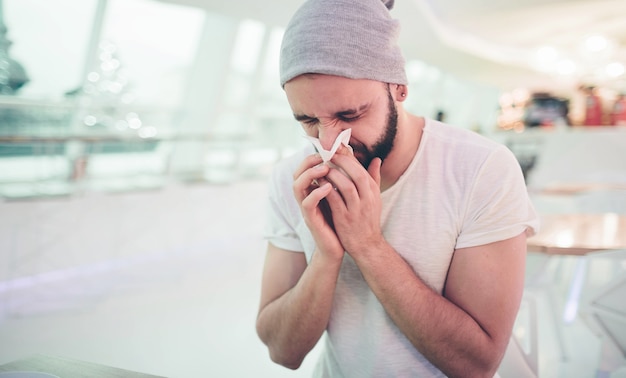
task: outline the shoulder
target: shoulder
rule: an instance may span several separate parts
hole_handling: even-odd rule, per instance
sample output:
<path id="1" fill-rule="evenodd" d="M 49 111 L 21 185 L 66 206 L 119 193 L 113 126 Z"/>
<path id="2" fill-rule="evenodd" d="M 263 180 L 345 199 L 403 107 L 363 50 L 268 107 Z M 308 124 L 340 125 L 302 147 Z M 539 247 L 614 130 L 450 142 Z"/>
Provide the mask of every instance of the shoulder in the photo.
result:
<path id="1" fill-rule="evenodd" d="M 491 151 L 498 148 L 503 145 L 495 141 L 468 129 L 430 119 L 426 119 L 424 133 L 429 139 L 433 139 L 445 144 L 477 150 Z"/>
<path id="2" fill-rule="evenodd" d="M 293 176 L 296 170 L 305 157 L 315 152 L 313 147 L 307 145 L 288 156 L 281 159 L 274 165 L 270 179 L 270 190 L 276 193 L 284 194 L 285 190 L 291 192 L 291 188 L 293 181 Z"/>
<path id="3" fill-rule="evenodd" d="M 496 165 L 501 164 L 506 167 L 510 167 L 511 164 L 517 164 L 517 160 L 513 154 L 505 145 L 470 130 L 433 120 L 426 120 L 426 124 L 424 130 L 424 153 L 437 155 L 441 159 L 450 164 L 455 164 L 449 168 L 466 170 L 471 167 L 479 169 L 488 161 L 492 165 Z"/>
<path id="4" fill-rule="evenodd" d="M 316 152 L 315 151 L 314 147 L 307 145 L 298 150 L 292 154 L 281 159 L 276 163 L 273 169 L 273 176 L 281 176 L 279 177 L 288 176 L 291 180 L 294 173 L 305 157 Z"/>

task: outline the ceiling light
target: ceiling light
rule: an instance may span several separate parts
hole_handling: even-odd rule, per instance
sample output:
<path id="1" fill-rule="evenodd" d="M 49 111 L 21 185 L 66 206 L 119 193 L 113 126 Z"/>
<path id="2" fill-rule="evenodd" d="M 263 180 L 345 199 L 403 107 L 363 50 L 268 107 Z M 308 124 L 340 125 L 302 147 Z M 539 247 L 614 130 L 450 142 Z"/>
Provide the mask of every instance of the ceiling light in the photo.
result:
<path id="1" fill-rule="evenodd" d="M 569 75 L 573 74 L 576 70 L 576 65 L 573 61 L 566 59 L 558 62 L 556 66 L 556 70 L 558 74 L 563 75 Z"/>
<path id="2" fill-rule="evenodd" d="M 598 35 L 593 35 L 586 38 L 585 42 L 585 46 L 587 51 L 592 52 L 598 52 L 603 50 L 607 48 L 608 46 L 608 41 L 604 36 Z"/>
<path id="3" fill-rule="evenodd" d="M 532 66 L 537 70 L 548 73 L 554 72 L 556 68 L 555 69 L 559 55 L 557 49 L 551 46 L 543 46 L 536 49 L 534 53 L 534 58 L 532 62 Z"/>
<path id="4" fill-rule="evenodd" d="M 620 76 L 624 74 L 626 70 L 623 64 L 618 62 L 611 62 L 613 63 L 609 63 L 605 68 L 605 71 L 607 75 L 614 78 Z"/>
<path id="5" fill-rule="evenodd" d="M 554 62 L 556 59 L 558 54 L 555 48 L 554 48 L 550 46 L 545 46 L 540 48 L 539 48 L 536 53 L 537 59 L 539 62 Z"/>

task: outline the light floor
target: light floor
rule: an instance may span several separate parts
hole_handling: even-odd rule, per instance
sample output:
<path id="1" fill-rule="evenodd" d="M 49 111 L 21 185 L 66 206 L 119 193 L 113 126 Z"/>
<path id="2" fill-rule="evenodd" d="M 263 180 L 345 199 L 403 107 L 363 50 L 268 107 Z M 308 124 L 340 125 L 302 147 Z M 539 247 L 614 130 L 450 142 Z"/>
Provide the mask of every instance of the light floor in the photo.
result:
<path id="1" fill-rule="evenodd" d="M 58 355 L 167 377 L 310 377 L 317 351 L 313 352 L 297 372 L 274 365 L 256 336 L 254 328 L 264 247 L 262 236 L 265 182 L 250 181 L 217 188 L 181 189 L 173 195 L 192 199 L 209 213 L 213 223 L 201 225 L 209 230 L 220 229 L 179 248 L 173 242 L 161 249 L 156 247 L 131 255 L 112 254 L 111 258 L 62 267 L 53 263 L 49 270 L 25 277 L 7 273 L 0 283 L 0 364 L 39 353 Z M 537 254 L 528 254 L 529 284 L 526 296 L 537 304 L 539 339 L 539 369 L 541 377 L 595 377 L 600 355 L 600 339 L 579 315 L 570 325 L 563 322 L 562 307 L 566 301 L 579 261 L 572 258 L 550 258 Z M 0 259 L 13 262 L 20 245 L 0 240 Z M 589 264 L 585 282 L 591 282 L 595 276 L 606 277 L 606 269 Z M 187 227 L 175 215 L 169 220 L 159 219 L 161 227 L 172 228 Z M 2 218 L 11 205 L 0 203 L 0 219 L 5 227 L 11 222 Z M 563 353 L 559 347 L 558 329 L 562 330 Z M 620 368 L 613 376 L 626 376 L 626 369 Z M 92 247 L 87 240 L 84 249 L 87 253 Z M 0 238 L 10 238 L 10 233 L 3 233 Z M 557 312 L 550 312 L 553 304 Z"/>

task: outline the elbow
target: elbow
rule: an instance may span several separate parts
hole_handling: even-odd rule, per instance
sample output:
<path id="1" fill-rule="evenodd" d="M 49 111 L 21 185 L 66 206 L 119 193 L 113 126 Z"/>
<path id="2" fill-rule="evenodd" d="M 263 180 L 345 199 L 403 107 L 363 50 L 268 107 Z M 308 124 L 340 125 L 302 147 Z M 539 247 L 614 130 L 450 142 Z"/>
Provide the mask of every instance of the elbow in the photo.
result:
<path id="1" fill-rule="evenodd" d="M 455 365 L 449 365 L 442 370 L 446 376 L 463 378 L 467 377 L 478 378 L 492 378 L 497 375 L 501 360 L 495 350 L 487 352 L 480 355 L 474 355 L 465 359 L 462 358 L 458 361 L 465 361 Z"/>
<path id="2" fill-rule="evenodd" d="M 293 370 L 297 370 L 301 365 L 304 359 L 304 356 L 300 356 L 292 350 L 294 349 L 287 345 L 282 345 L 276 340 L 272 340 L 272 339 L 257 320 L 256 330 L 257 334 L 262 342 L 267 346 L 271 361 L 286 368 Z"/>
<path id="3" fill-rule="evenodd" d="M 292 370 L 297 370 L 301 365 L 304 359 L 297 356 L 289 355 L 289 353 L 284 353 L 279 350 L 275 348 L 269 347 L 269 352 L 271 360 L 275 363 Z"/>
<path id="4" fill-rule="evenodd" d="M 476 361 L 474 373 L 470 376 L 490 378 L 494 377 L 497 373 L 501 363 L 504 351 L 495 353 L 497 352 L 494 348 L 494 353 L 490 354 L 486 354 L 485 359 Z"/>
<path id="5" fill-rule="evenodd" d="M 498 373 L 499 363 L 495 363 L 497 364 L 491 364 L 483 369 L 481 372 L 483 374 L 479 375 L 479 376 L 491 378 L 497 376 Z"/>
<path id="6" fill-rule="evenodd" d="M 467 366 L 457 371 L 446 371 L 442 370 L 449 378 L 455 377 L 462 378 L 470 377 L 477 378 L 493 378 L 497 373 L 497 365 L 495 368 L 492 366 L 477 366 L 469 367 Z"/>
<path id="7" fill-rule="evenodd" d="M 491 378 L 496 376 L 498 370 L 502 359 L 503 352 L 501 353 L 496 350 L 500 348 L 495 348 L 489 353 L 485 353 L 481 358 L 477 358 L 474 362 L 471 368 L 467 369 L 473 372 L 470 374 L 464 373 L 458 376 L 462 377 L 469 377 L 467 376 L 478 377 Z"/>

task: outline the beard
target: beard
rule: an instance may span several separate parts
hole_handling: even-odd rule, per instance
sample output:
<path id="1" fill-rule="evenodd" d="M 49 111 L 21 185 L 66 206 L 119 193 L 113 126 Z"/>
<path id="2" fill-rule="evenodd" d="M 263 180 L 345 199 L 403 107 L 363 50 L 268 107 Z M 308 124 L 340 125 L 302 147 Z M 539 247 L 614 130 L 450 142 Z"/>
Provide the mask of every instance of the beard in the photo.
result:
<path id="1" fill-rule="evenodd" d="M 397 109 L 389 88 L 387 85 L 388 99 L 388 110 L 385 130 L 378 140 L 370 147 L 369 147 L 362 143 L 358 142 L 351 144 L 355 156 L 366 170 L 368 168 L 372 160 L 377 157 L 384 161 L 393 148 L 394 142 L 397 132 L 397 120 L 398 118 Z"/>

